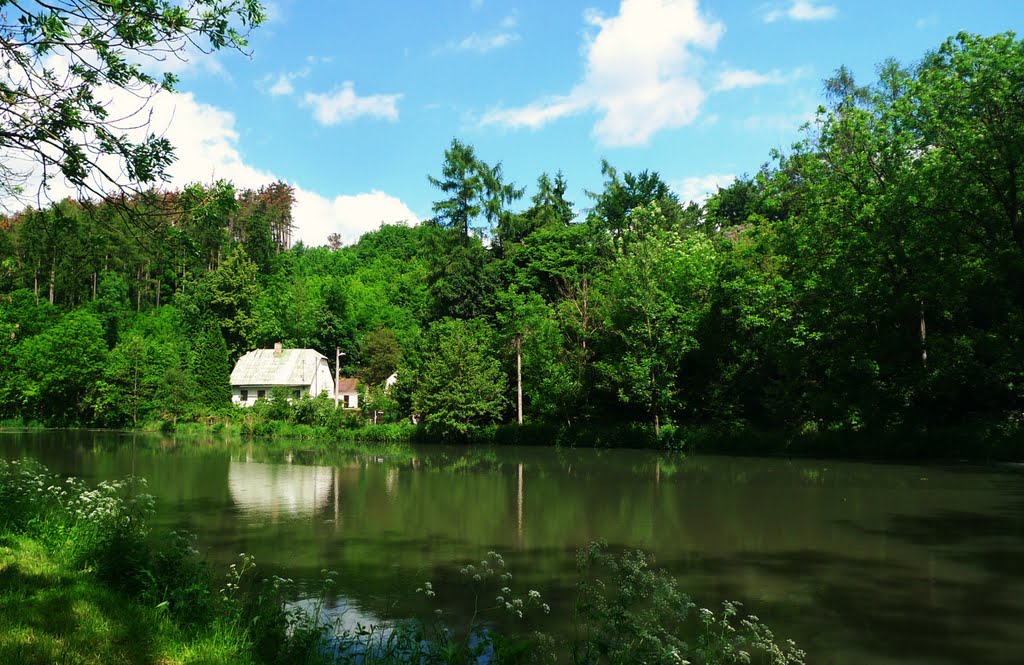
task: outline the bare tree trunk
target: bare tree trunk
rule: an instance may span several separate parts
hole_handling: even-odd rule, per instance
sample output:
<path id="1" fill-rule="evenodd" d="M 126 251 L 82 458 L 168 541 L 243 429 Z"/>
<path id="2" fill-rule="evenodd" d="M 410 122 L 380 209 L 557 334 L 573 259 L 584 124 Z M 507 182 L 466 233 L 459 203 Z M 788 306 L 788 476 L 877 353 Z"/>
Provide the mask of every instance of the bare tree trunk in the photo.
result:
<path id="1" fill-rule="evenodd" d="M 518 424 L 523 425 L 523 397 L 522 374 L 522 361 L 521 356 L 522 336 L 517 334 L 515 338 L 515 342 L 517 359 L 517 404 Z"/>
<path id="2" fill-rule="evenodd" d="M 140 266 L 137 270 L 137 312 L 141 312 L 142 279 L 142 270 Z"/>
<path id="3" fill-rule="evenodd" d="M 155 307 L 158 308 L 160 307 L 161 283 L 162 279 L 158 276 L 156 286 L 155 303 Z"/>
<path id="4" fill-rule="evenodd" d="M 55 270 L 56 258 L 53 258 L 51 264 L 51 269 L 49 279 L 49 300 L 50 304 L 54 304 L 55 300 L 54 288 L 55 278 Z"/>
<path id="5" fill-rule="evenodd" d="M 923 299 L 920 302 L 920 332 L 921 354 L 922 365 L 927 366 L 926 326 L 926 323 Z"/>
<path id="6" fill-rule="evenodd" d="M 660 438 L 660 423 L 659 416 L 655 413 L 654 419 L 654 423 L 655 433 L 656 439 Z"/>
<path id="7" fill-rule="evenodd" d="M 137 425 L 138 388 L 139 378 L 138 358 L 134 358 L 136 364 L 133 370 L 133 428 L 138 426 Z"/>
<path id="8" fill-rule="evenodd" d="M 37 268 L 34 272 L 34 289 L 35 304 L 39 305 L 38 304 L 39 300 L 39 295 L 38 272 L 38 265 Z"/>

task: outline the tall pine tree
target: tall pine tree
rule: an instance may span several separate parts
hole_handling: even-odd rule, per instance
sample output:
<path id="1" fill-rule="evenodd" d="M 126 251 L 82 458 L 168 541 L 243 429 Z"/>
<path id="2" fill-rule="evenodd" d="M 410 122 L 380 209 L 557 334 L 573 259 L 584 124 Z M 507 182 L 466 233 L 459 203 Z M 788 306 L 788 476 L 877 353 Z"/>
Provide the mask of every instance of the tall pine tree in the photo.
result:
<path id="1" fill-rule="evenodd" d="M 227 406 L 231 399 L 230 372 L 227 346 L 219 325 L 211 324 L 200 340 L 195 354 L 193 371 L 196 381 L 196 398 L 201 406 L 217 409 Z"/>

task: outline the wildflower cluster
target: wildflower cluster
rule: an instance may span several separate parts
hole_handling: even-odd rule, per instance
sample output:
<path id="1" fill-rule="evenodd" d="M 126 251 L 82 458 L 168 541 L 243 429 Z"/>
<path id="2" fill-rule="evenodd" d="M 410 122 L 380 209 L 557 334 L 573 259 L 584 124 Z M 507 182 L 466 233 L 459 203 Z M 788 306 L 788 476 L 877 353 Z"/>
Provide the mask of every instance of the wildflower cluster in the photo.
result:
<path id="1" fill-rule="evenodd" d="M 244 552 L 239 554 L 240 562 L 230 564 L 225 575 L 226 579 L 225 584 L 219 591 L 221 599 L 225 604 L 230 605 L 238 603 L 241 593 L 243 580 L 247 574 L 255 568 L 255 557 Z"/>
<path id="2" fill-rule="evenodd" d="M 37 462 L 30 460 L 17 460 L 9 462 L 0 461 L 0 526 L 14 531 L 28 533 L 39 538 L 78 564 L 102 568 L 108 557 L 116 555 L 115 549 L 130 551 L 128 545 L 140 543 L 147 536 L 146 521 L 154 512 L 155 503 L 152 496 L 139 491 L 145 488 L 145 480 L 133 477 L 103 482 L 91 488 L 79 479 L 61 477 L 48 471 Z"/>
<path id="3" fill-rule="evenodd" d="M 666 572 L 655 569 L 653 556 L 639 551 L 616 555 L 609 552 L 607 544 L 601 542 L 581 550 L 578 556 L 580 578 L 578 582 L 575 622 L 576 634 L 571 647 L 574 662 L 660 662 L 685 664 L 690 663 L 768 663 L 772 665 L 798 665 L 804 663 L 804 654 L 791 640 L 780 646 L 771 631 L 754 616 L 739 618 L 740 603 L 725 601 L 720 616 L 705 607 L 698 610 L 690 598 L 678 590 L 675 579 Z M 688 644 L 682 636 L 699 634 L 696 646 Z M 700 628 L 693 627 L 692 618 L 697 617 Z"/>
<path id="4" fill-rule="evenodd" d="M 707 608 L 701 608 L 698 614 L 703 627 L 703 632 L 699 640 L 697 652 L 707 662 L 739 663 L 748 664 L 752 662 L 752 654 L 760 654 L 760 661 L 774 665 L 802 665 L 806 654 L 790 639 L 781 645 L 777 643 L 771 630 L 754 615 L 739 618 L 738 628 L 735 624 L 742 604 L 736 601 L 724 601 L 719 616 Z"/>
<path id="5" fill-rule="evenodd" d="M 505 569 L 505 561 L 499 553 L 490 550 L 484 559 L 480 561 L 479 568 L 470 563 L 461 569 L 460 573 L 469 583 L 474 592 L 478 597 L 484 593 L 488 584 L 494 582 L 501 585 L 494 597 L 495 605 L 486 609 L 504 610 L 510 615 L 519 619 L 524 618 L 524 612 L 537 606 L 545 613 L 550 613 L 550 607 L 545 603 L 541 602 L 541 594 L 535 590 L 529 590 L 525 596 L 515 594 L 511 587 L 512 574 Z"/>

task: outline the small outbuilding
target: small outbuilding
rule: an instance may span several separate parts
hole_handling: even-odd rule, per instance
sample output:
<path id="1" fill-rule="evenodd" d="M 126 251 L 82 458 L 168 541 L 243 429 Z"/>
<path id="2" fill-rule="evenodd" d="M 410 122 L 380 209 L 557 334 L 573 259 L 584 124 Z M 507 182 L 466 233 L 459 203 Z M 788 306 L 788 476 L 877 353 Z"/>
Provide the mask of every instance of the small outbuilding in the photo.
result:
<path id="1" fill-rule="evenodd" d="M 347 378 L 343 377 L 338 379 L 337 388 L 337 394 L 342 407 L 348 409 L 355 409 L 359 408 L 358 387 L 358 378 Z"/>
<path id="2" fill-rule="evenodd" d="M 331 399 L 335 397 L 333 377 L 326 356 L 312 349 L 283 349 L 281 343 L 276 343 L 273 349 L 259 349 L 248 352 L 239 359 L 231 373 L 232 401 L 242 406 L 253 405 L 258 399 L 271 397 L 274 390 L 285 389 L 290 399 L 297 399 L 304 395 L 315 397 L 324 392 Z"/>

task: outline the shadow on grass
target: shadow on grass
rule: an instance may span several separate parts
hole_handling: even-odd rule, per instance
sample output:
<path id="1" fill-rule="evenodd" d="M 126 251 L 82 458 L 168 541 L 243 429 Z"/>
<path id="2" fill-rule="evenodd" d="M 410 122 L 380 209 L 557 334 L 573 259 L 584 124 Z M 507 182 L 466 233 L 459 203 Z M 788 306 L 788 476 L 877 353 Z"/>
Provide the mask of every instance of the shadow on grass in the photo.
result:
<path id="1" fill-rule="evenodd" d="M 159 643 L 153 631 L 158 622 L 151 613 L 104 588 L 81 573 L 63 572 L 39 553 L 5 539 L 0 551 L 0 663 L 15 663 L 27 665 L 61 663 L 144 664 L 160 662 Z"/>

